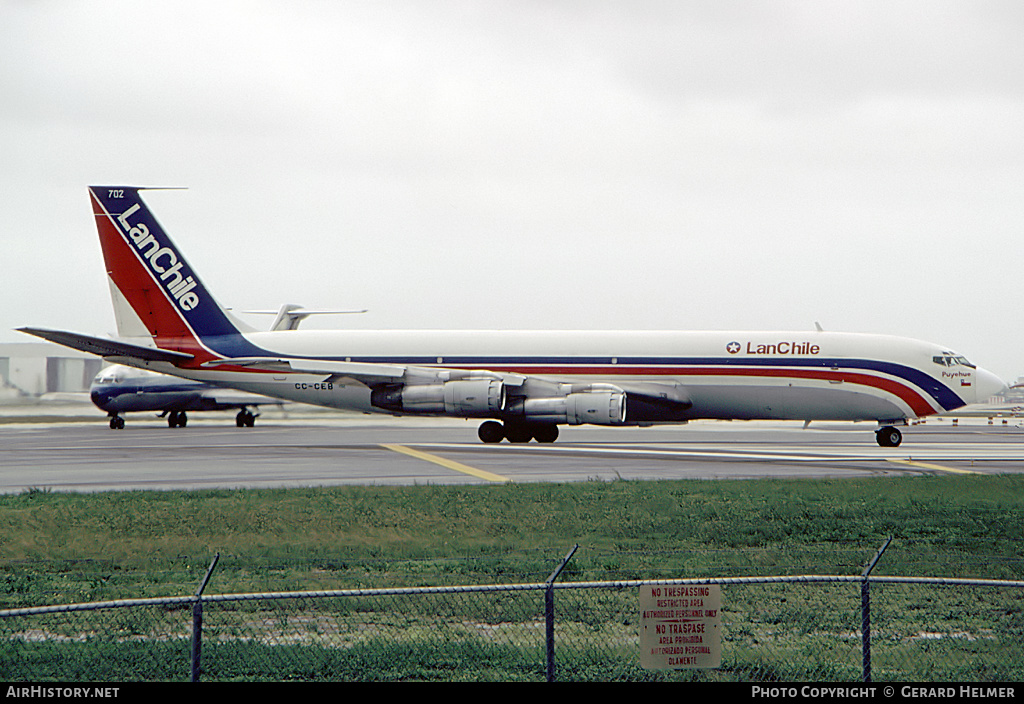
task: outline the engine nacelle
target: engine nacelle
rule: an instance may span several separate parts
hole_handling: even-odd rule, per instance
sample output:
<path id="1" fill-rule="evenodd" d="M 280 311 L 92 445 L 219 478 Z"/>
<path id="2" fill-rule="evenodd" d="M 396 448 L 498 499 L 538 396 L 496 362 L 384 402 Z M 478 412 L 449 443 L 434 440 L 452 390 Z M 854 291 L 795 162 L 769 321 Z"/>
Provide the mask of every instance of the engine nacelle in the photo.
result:
<path id="1" fill-rule="evenodd" d="M 577 391 L 560 397 L 526 398 L 518 403 L 515 411 L 531 422 L 564 423 L 571 425 L 589 424 L 608 425 L 624 424 L 626 417 L 626 395 L 622 390 L 614 388 L 600 388 L 595 386 L 591 390 Z"/>
<path id="2" fill-rule="evenodd" d="M 450 381 L 438 384 L 393 385 L 374 389 L 371 393 L 371 405 L 395 412 L 415 414 L 442 414 L 463 417 L 489 417 L 499 414 L 506 408 L 506 388 L 500 379 L 483 378 Z"/>

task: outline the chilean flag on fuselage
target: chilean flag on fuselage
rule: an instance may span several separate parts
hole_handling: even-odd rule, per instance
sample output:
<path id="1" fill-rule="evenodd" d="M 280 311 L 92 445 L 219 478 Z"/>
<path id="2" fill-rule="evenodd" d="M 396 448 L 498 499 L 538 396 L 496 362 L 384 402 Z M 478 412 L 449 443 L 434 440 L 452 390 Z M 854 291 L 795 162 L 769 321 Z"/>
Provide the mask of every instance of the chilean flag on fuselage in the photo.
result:
<path id="1" fill-rule="evenodd" d="M 190 353 L 196 357 L 193 363 L 183 366 L 196 366 L 206 361 L 222 357 L 263 354 L 242 337 L 238 328 L 216 302 L 169 238 L 141 198 L 137 187 L 89 187 L 91 199 L 107 271 L 114 285 L 127 300 L 160 348 Z"/>

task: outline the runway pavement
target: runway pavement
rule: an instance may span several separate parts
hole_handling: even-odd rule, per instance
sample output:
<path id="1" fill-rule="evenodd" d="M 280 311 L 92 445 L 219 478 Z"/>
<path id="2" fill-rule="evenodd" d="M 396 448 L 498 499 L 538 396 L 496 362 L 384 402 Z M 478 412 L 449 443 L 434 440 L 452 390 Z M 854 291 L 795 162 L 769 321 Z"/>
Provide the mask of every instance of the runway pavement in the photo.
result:
<path id="1" fill-rule="evenodd" d="M 360 485 L 460 484 L 679 479 L 814 478 L 1024 472 L 1024 430 L 1017 419 L 989 424 L 986 419 L 937 420 L 904 429 L 904 443 L 898 448 L 877 447 L 872 424 L 814 424 L 805 429 L 798 423 L 750 423 L 698 422 L 683 426 L 635 428 L 564 427 L 555 444 L 485 445 L 476 438 L 477 422 L 314 413 L 266 414 L 254 428 L 235 428 L 232 414 L 193 414 L 186 429 L 169 429 L 164 421 L 132 416 L 124 430 L 111 431 L 101 414 L 50 416 L 46 422 L 4 422 L 0 413 L 0 493 L 17 493 L 31 488 L 56 491 L 155 490 Z"/>

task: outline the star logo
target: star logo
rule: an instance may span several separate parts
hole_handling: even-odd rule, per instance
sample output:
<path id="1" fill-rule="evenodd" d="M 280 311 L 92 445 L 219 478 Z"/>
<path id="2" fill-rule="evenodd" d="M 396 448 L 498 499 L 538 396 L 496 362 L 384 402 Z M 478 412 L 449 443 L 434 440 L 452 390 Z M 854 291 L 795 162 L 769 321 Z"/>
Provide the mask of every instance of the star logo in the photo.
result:
<path id="1" fill-rule="evenodd" d="M 740 351 L 741 347 L 740 342 L 730 342 L 727 346 L 727 351 L 731 354 L 736 354 Z"/>

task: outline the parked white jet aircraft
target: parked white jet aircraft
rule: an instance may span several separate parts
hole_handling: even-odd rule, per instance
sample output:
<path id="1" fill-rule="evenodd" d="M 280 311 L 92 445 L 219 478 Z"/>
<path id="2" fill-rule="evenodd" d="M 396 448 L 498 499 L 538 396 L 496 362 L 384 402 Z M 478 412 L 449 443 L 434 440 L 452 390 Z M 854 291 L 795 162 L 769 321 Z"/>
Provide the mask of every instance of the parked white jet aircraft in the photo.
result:
<path id="1" fill-rule="evenodd" d="M 941 346 L 899 337 L 829 332 L 471 331 L 412 330 L 367 331 L 255 330 L 236 319 L 215 300 L 142 201 L 139 187 L 91 187 L 89 191 L 110 282 L 120 341 L 31 327 L 22 331 L 126 364 L 288 400 L 366 412 L 482 418 L 478 436 L 485 442 L 555 441 L 559 424 L 642 425 L 685 422 L 692 419 L 765 419 L 878 421 L 877 442 L 883 446 L 897 446 L 903 438 L 896 425 L 988 398 L 1005 387 L 1001 380 Z"/>
<path id="2" fill-rule="evenodd" d="M 123 429 L 125 425 L 124 413 L 159 411 L 159 417 L 166 417 L 170 428 L 186 426 L 189 412 L 226 410 L 238 410 L 235 420 L 238 427 L 253 427 L 260 405 L 281 404 L 280 400 L 201 382 L 120 365 L 112 365 L 102 370 L 94 379 L 90 387 L 90 397 L 93 403 L 110 416 L 109 424 L 111 429 Z"/>
<path id="3" fill-rule="evenodd" d="M 90 387 L 90 397 L 94 405 L 107 412 L 111 429 L 124 429 L 125 423 L 124 414 L 130 412 L 159 411 L 158 417 L 166 417 L 169 427 L 186 427 L 188 420 L 187 412 L 223 410 L 238 410 L 235 423 L 239 427 L 254 427 L 260 405 L 282 404 L 282 400 L 222 387 L 209 383 L 167 375 L 145 369 L 135 369 L 122 365 L 112 365 L 102 370 L 94 379 Z M 309 310 L 295 304 L 286 304 L 276 311 L 248 311 L 257 314 L 276 315 L 271 330 L 295 330 L 303 320 L 313 315 L 361 313 L 366 310 L 327 311 Z"/>

